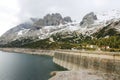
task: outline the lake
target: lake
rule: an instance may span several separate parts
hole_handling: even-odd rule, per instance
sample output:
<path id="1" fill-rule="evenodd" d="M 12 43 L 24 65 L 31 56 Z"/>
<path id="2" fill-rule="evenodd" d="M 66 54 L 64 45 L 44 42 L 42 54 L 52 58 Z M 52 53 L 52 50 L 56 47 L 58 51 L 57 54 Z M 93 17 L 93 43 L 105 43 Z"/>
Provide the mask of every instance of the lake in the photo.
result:
<path id="1" fill-rule="evenodd" d="M 65 69 L 53 63 L 52 58 L 52 57 L 47 56 L 31 55 L 27 54 L 15 53 L 4 52 L 0 51 L 0 80 L 48 80 L 51 76 L 50 77 L 50 72 L 55 71 L 61 71 L 65 70 Z"/>

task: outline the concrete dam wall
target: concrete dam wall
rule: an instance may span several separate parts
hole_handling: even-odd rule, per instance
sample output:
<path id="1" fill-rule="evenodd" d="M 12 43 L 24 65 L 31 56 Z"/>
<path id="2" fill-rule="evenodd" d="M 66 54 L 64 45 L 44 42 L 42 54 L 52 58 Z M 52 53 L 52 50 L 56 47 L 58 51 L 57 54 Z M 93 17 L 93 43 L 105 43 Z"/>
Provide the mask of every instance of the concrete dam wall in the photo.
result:
<path id="1" fill-rule="evenodd" d="M 120 75 L 120 53 L 118 52 L 119 53 L 105 52 L 99 52 L 95 51 L 97 52 L 93 51 L 95 52 L 90 51 L 92 52 L 88 51 L 56 51 L 54 55 L 54 57 L 53 61 L 57 64 L 66 68 L 70 70 L 78 70 L 82 68 L 93 69 L 106 72 L 109 73 L 114 73 Z"/>

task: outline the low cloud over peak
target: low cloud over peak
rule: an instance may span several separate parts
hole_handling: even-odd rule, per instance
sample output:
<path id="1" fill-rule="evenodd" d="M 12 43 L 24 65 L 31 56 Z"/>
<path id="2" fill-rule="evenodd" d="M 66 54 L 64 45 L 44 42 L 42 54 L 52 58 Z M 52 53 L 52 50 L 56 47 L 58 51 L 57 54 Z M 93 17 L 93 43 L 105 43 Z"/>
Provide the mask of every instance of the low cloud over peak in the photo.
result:
<path id="1" fill-rule="evenodd" d="M 31 17 L 40 18 L 47 14 L 48 13 L 57 13 L 55 12 L 62 14 L 62 16 L 68 16 L 72 17 L 73 20 L 81 21 L 82 18 L 85 14 L 90 12 L 93 11 L 107 10 L 112 9 L 120 9 L 120 4 L 119 6 L 120 1 L 118 0 L 90 0 L 92 1 L 88 0 L 0 0 L 0 26 L 2 31 L 0 31 L 0 35 L 4 33 L 7 30 L 15 25 L 19 24 L 19 23 L 24 21 Z"/>

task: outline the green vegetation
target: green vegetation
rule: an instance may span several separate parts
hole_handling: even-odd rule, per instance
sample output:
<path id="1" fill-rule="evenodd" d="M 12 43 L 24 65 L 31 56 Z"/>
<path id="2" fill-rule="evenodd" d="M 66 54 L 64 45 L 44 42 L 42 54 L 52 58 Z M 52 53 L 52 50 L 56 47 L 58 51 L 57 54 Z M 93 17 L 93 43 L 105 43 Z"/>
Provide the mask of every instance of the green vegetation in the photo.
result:
<path id="1" fill-rule="evenodd" d="M 95 50 L 99 48 L 101 48 L 101 50 L 117 51 L 120 51 L 120 37 L 119 35 L 113 36 L 103 37 L 97 38 L 88 36 L 80 35 L 82 34 L 78 35 L 75 33 L 73 33 L 71 37 L 71 35 L 68 36 L 68 35 L 65 36 L 58 33 L 54 34 L 56 35 L 53 35 L 49 38 L 41 40 L 35 41 L 32 40 L 32 38 L 23 39 L 19 40 L 16 40 L 10 43 L 3 46 L 4 47 L 13 47 L 28 48 L 32 48 L 47 49 L 53 49 L 51 50 L 56 49 L 80 49 Z"/>
<path id="2" fill-rule="evenodd" d="M 93 36 L 97 38 L 101 38 L 102 37 L 103 38 L 109 35 L 110 36 L 120 36 L 120 33 L 114 28 L 108 28 L 112 25 L 110 24 L 108 25 L 99 31 L 93 34 Z"/>

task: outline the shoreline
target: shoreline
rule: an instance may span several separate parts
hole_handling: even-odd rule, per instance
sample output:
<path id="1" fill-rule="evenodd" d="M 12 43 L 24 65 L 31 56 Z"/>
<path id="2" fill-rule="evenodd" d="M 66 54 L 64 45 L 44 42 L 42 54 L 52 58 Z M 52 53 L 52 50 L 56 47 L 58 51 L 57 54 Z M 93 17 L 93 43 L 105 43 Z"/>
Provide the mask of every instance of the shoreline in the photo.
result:
<path id="1" fill-rule="evenodd" d="M 9 52 L 13 52 L 17 53 L 26 54 L 39 55 L 46 55 L 52 57 L 54 56 L 54 52 L 56 51 L 52 50 L 45 50 L 35 49 L 21 48 L 0 48 L 0 51 Z"/>

